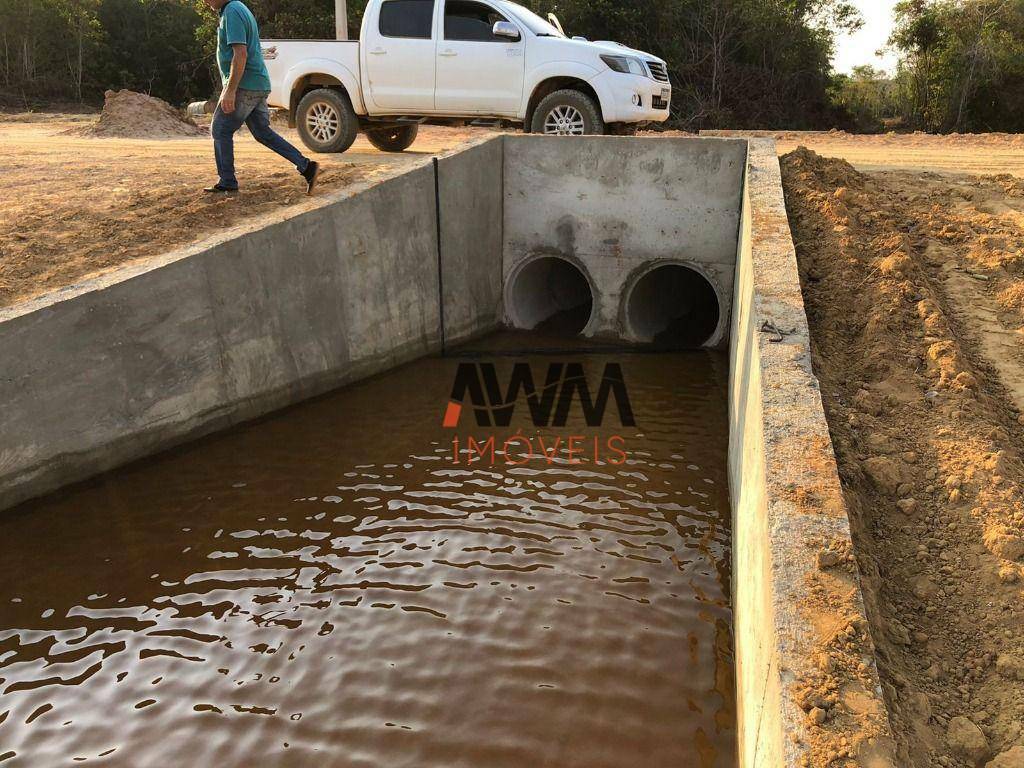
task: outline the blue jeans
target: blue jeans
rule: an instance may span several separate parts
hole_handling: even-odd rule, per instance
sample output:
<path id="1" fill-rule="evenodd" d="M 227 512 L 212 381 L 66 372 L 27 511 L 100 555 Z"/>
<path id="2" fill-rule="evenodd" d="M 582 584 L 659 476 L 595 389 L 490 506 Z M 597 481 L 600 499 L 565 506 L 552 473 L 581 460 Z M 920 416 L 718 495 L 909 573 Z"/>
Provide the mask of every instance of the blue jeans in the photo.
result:
<path id="1" fill-rule="evenodd" d="M 238 189 L 234 165 L 233 136 L 244 123 L 256 140 L 292 163 L 300 174 L 306 170 L 309 160 L 293 146 L 271 128 L 269 110 L 267 104 L 268 92 L 237 89 L 234 111 L 229 114 L 223 112 L 218 104 L 211 126 L 215 156 L 220 186 L 229 189 Z"/>

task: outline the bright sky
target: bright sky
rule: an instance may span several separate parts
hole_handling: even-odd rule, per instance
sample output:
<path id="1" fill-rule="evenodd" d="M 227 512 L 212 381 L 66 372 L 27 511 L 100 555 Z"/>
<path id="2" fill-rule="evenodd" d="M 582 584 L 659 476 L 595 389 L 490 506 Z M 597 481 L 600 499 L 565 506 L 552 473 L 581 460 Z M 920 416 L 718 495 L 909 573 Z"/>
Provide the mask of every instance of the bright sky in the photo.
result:
<path id="1" fill-rule="evenodd" d="M 896 56 L 889 52 L 881 57 L 875 55 L 876 51 L 885 46 L 893 27 L 893 17 L 892 12 L 897 0 L 851 0 L 860 10 L 865 24 L 856 34 L 838 36 L 836 42 L 836 54 L 833 64 L 835 71 L 842 73 L 849 73 L 855 65 L 868 64 L 891 72 L 895 70 Z"/>

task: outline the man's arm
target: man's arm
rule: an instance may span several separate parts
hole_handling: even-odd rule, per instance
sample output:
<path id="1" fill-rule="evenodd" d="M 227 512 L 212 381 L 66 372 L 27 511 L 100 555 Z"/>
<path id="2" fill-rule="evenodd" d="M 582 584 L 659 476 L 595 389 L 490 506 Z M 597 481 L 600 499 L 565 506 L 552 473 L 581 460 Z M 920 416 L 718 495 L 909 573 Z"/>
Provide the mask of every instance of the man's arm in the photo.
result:
<path id="1" fill-rule="evenodd" d="M 244 72 L 247 59 L 247 46 L 242 43 L 230 45 L 233 52 L 228 82 L 225 86 L 221 97 L 220 104 L 222 111 L 229 114 L 235 110 L 235 100 L 237 88 Z"/>

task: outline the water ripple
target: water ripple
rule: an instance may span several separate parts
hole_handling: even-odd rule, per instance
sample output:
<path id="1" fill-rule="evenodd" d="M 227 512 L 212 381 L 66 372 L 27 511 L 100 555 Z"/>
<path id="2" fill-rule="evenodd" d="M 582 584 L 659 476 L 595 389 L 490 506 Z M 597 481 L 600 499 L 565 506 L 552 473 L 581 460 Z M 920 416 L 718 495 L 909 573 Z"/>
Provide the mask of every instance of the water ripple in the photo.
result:
<path id="1" fill-rule="evenodd" d="M 600 768 L 733 765 L 728 510 L 725 475 L 724 361 L 704 354 L 622 358 L 640 430 L 623 430 L 627 464 L 573 464 L 565 453 L 517 466 L 452 464 L 450 434 L 439 426 L 456 362 L 429 360 L 0 516 L 0 764 L 33 768 L 81 761 L 109 766 L 169 765 L 187 752 L 189 764 L 230 766 L 430 766 Z M 590 372 L 603 370 L 604 357 L 582 358 Z M 571 422 L 575 435 L 604 434 Z"/>

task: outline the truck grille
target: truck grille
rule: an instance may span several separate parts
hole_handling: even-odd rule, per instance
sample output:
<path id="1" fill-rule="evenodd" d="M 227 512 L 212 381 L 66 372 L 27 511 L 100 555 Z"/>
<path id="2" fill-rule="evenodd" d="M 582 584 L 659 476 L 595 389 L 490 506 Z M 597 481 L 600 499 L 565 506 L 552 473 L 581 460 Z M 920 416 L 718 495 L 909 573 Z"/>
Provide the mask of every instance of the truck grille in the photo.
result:
<path id="1" fill-rule="evenodd" d="M 666 66 L 665 64 L 659 62 L 648 60 L 646 63 L 654 79 L 661 82 L 669 82 L 669 78 Z"/>

